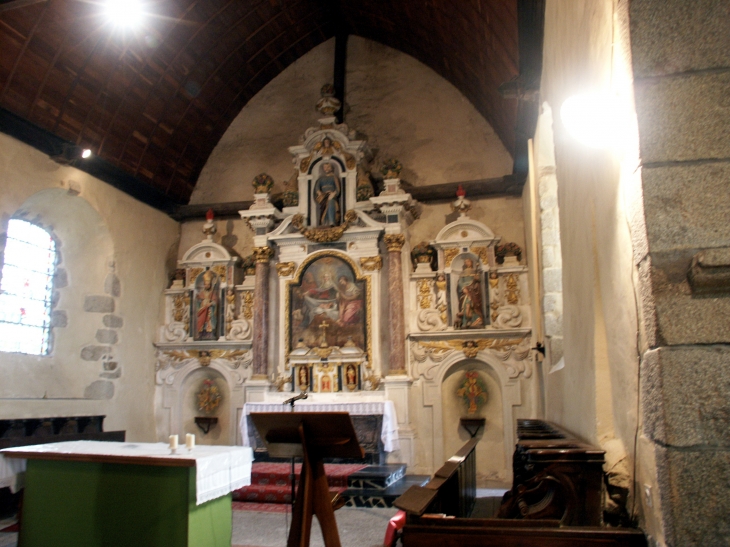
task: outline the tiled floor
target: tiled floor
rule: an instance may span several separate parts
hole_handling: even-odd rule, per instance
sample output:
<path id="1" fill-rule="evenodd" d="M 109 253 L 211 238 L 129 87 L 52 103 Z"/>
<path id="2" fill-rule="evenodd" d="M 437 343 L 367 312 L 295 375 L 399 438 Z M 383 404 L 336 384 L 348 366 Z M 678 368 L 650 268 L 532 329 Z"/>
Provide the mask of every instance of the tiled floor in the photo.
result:
<path id="1" fill-rule="evenodd" d="M 290 513 L 273 513 L 242 511 L 233 511 L 232 547 L 285 547 L 291 517 Z M 389 519 L 396 513 L 397 509 L 342 508 L 335 513 L 342 547 L 381 547 Z M 324 547 L 320 529 L 315 517 L 312 528 L 311 547 Z M 0 533 L 0 547 L 17 547 L 17 533 Z"/>

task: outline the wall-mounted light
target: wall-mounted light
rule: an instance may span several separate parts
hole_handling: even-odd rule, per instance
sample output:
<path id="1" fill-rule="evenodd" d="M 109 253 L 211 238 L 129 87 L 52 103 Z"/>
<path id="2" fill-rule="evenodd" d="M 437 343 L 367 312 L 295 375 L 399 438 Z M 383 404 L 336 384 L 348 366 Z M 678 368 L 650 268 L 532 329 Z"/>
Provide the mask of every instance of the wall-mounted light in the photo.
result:
<path id="1" fill-rule="evenodd" d="M 63 165 L 76 165 L 82 159 L 89 159 L 92 155 L 91 149 L 81 148 L 71 143 L 64 142 L 55 147 L 54 153 L 50 155 L 51 159 L 56 162 Z"/>
<path id="2" fill-rule="evenodd" d="M 88 159 L 90 156 L 91 158 L 92 153 L 90 149 L 83 149 L 81 156 L 82 159 Z"/>
<path id="3" fill-rule="evenodd" d="M 627 126 L 626 121 L 626 111 L 616 95 L 605 92 L 592 92 L 573 95 L 566 100 L 561 107 L 560 112 L 562 122 L 570 134 L 585 145 L 595 148 L 609 148 L 621 144 Z"/>

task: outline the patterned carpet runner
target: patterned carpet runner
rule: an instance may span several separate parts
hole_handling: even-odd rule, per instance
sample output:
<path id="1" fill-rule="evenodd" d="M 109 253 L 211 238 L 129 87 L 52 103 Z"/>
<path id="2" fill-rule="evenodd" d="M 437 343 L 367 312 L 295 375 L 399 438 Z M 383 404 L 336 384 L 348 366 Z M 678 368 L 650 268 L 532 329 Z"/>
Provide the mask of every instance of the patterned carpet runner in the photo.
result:
<path id="1" fill-rule="evenodd" d="M 287 504 L 291 504 L 291 463 L 254 463 L 252 467 L 251 485 L 234 491 L 232 495 L 234 509 L 241 510 L 266 510 L 274 512 L 284 512 Z M 347 477 L 367 466 L 360 464 L 325 464 L 325 472 L 328 478 L 330 489 L 344 492 L 348 486 Z M 301 469 L 301 464 L 296 464 L 295 471 L 297 486 Z M 280 507 L 265 507 L 275 503 Z"/>

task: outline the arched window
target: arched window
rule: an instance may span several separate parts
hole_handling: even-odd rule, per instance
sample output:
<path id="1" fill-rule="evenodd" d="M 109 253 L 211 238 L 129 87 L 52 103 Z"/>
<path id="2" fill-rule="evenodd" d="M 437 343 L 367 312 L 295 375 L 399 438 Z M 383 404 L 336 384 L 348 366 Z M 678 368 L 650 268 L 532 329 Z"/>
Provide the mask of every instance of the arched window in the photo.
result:
<path id="1" fill-rule="evenodd" d="M 57 260 L 56 245 L 48 231 L 25 220 L 12 219 L 9 221 L 0 286 L 0 351 L 40 355 L 47 355 L 50 350 L 50 318 L 53 281 Z"/>

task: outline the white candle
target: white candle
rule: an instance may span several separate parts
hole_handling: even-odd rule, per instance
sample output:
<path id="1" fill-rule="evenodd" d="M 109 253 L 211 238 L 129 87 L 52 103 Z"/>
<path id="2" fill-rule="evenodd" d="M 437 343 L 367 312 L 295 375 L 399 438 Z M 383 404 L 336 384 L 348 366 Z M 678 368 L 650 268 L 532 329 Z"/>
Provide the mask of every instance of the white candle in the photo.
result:
<path id="1" fill-rule="evenodd" d="M 174 450 L 178 448 L 178 435 L 170 435 L 169 438 L 169 446 L 171 450 Z"/>
<path id="2" fill-rule="evenodd" d="M 188 434 L 190 433 L 186 434 L 186 447 L 188 450 L 192 450 L 195 446 L 195 435 L 193 434 Z"/>

